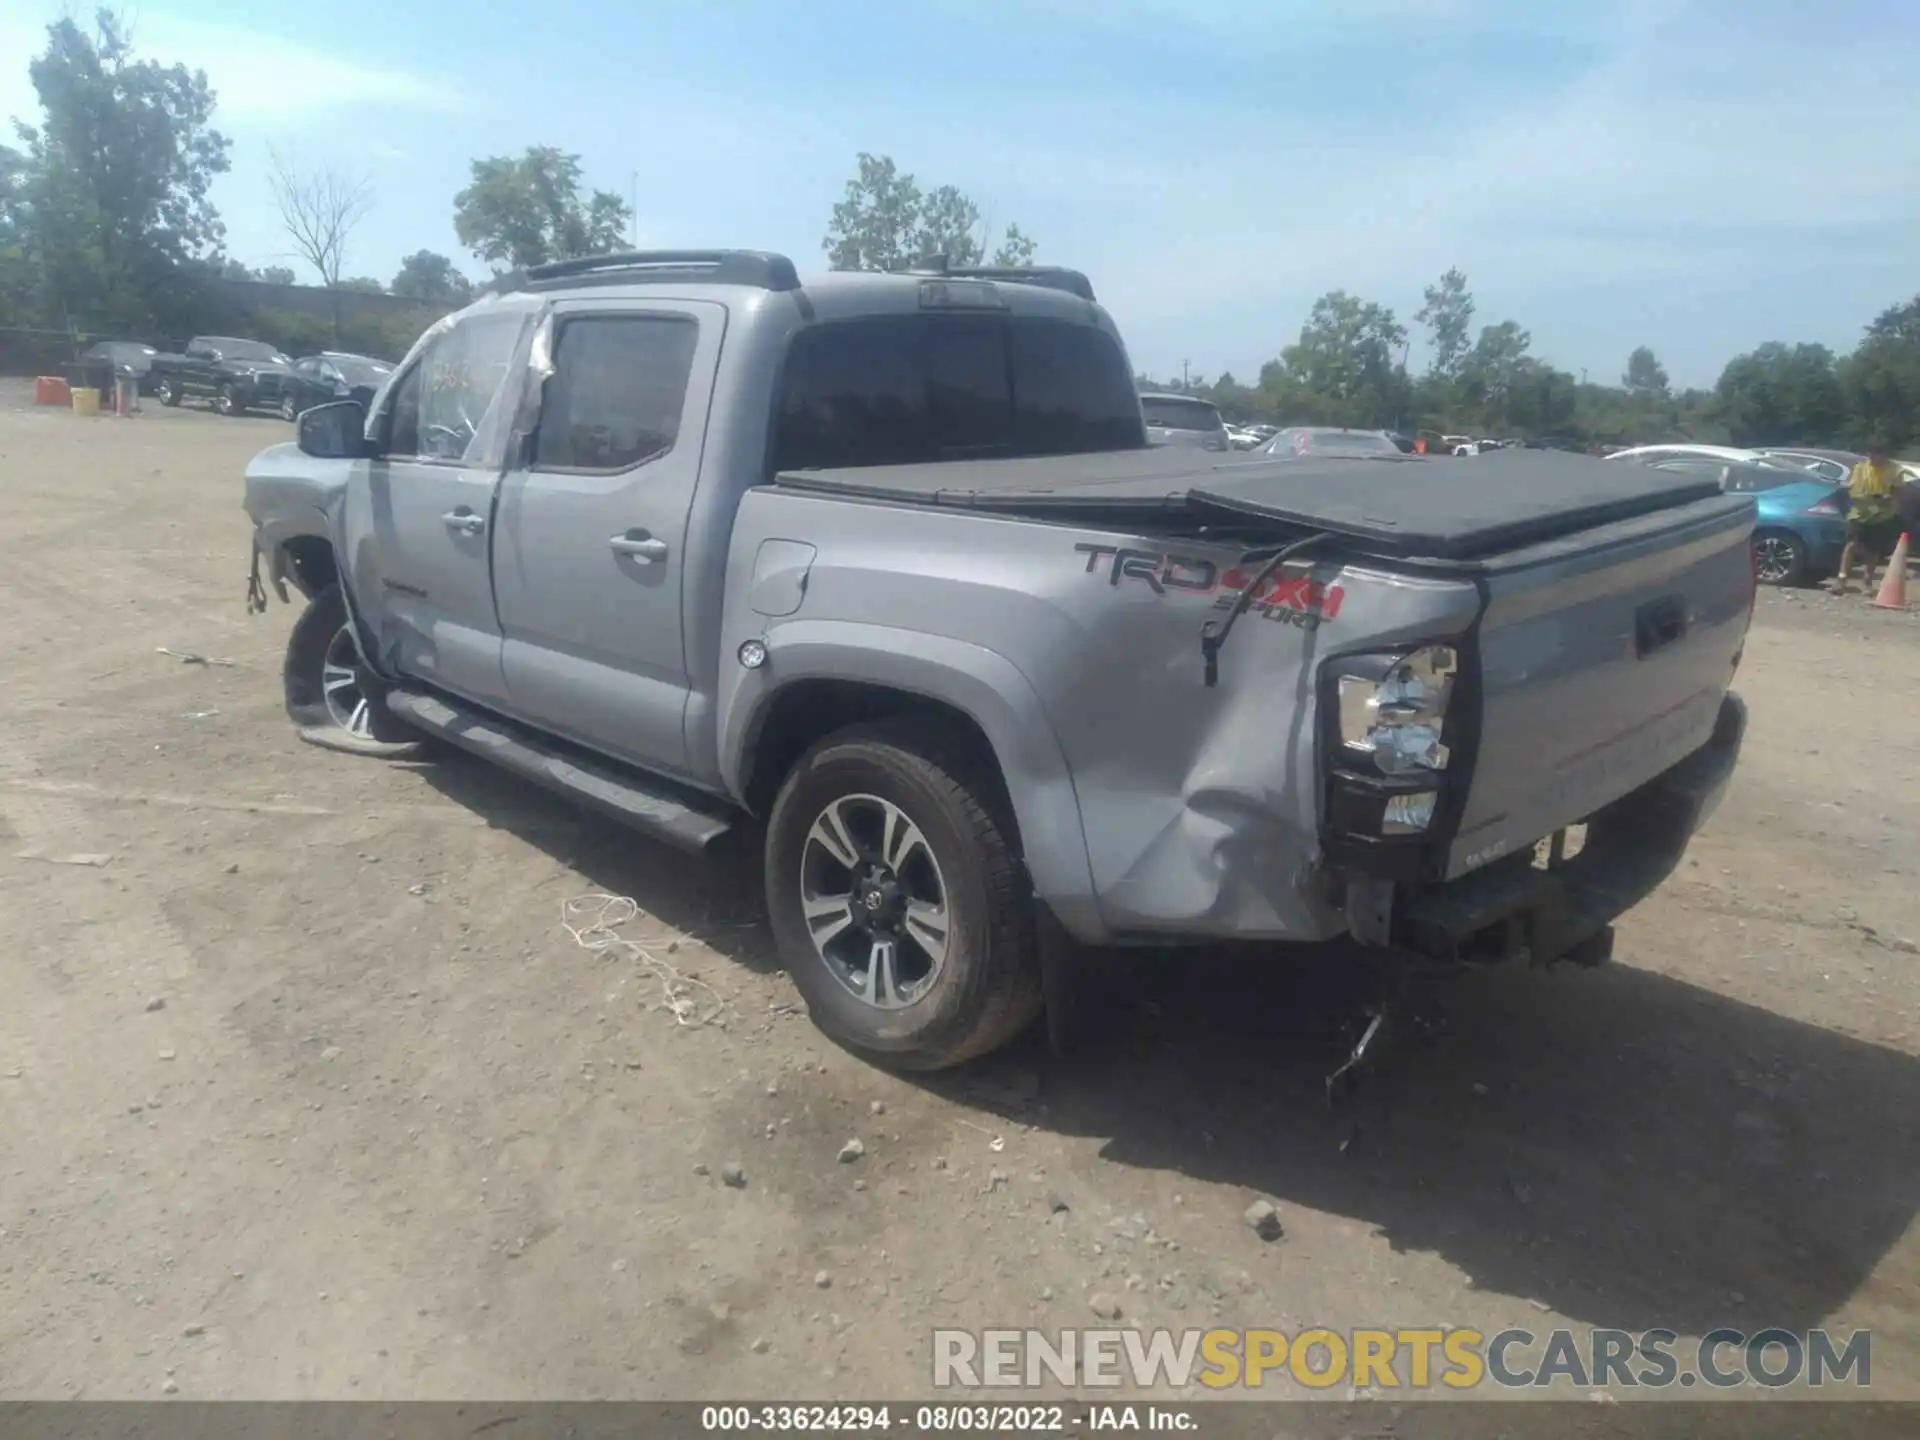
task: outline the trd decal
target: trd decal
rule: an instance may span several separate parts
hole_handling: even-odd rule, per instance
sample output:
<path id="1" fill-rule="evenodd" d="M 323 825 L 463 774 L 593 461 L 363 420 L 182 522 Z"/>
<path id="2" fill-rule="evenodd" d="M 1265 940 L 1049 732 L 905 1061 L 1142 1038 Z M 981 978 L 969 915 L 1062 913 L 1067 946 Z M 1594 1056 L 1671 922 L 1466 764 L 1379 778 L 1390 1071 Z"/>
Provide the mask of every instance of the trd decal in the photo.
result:
<path id="1" fill-rule="evenodd" d="M 1212 609 L 1229 610 L 1257 572 L 1234 566 L 1223 570 L 1212 560 L 1145 549 L 1076 543 L 1075 552 L 1086 556 L 1085 574 L 1104 574 L 1113 587 L 1129 581 L 1143 583 L 1158 595 L 1169 591 L 1199 594 L 1217 594 Z M 1344 596 L 1342 586 L 1323 584 L 1306 576 L 1274 575 L 1248 607 L 1250 613 L 1308 630 L 1338 615 Z"/>

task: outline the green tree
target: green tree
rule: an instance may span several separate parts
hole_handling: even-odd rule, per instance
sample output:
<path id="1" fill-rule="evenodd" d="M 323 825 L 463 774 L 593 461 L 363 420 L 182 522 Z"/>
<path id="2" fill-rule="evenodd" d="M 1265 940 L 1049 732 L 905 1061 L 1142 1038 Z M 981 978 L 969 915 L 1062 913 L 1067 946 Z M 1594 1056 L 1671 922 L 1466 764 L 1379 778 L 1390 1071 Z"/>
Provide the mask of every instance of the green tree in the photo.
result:
<path id="1" fill-rule="evenodd" d="M 1848 402 L 1834 355 L 1824 345 L 1769 342 L 1727 363 L 1715 387 L 1716 413 L 1736 445 L 1820 443 L 1838 439 L 1847 427 Z"/>
<path id="2" fill-rule="evenodd" d="M 257 271 L 255 278 L 261 282 L 282 285 L 297 285 L 297 277 L 291 268 L 284 266 L 266 266 Z"/>
<path id="3" fill-rule="evenodd" d="M 1626 389 L 1639 395 L 1665 400 L 1670 392 L 1669 375 L 1648 346 L 1639 346 L 1630 355 L 1621 382 Z"/>
<path id="4" fill-rule="evenodd" d="M 1382 426 L 1399 422 L 1410 396 L 1404 369 L 1399 360 L 1408 336 L 1390 309 L 1338 290 L 1317 299 L 1296 343 L 1282 351 L 1282 374 L 1271 376 L 1262 371 L 1263 390 L 1272 379 L 1275 389 L 1291 393 L 1308 412 L 1303 419 L 1345 426 Z"/>
<path id="5" fill-rule="evenodd" d="M 203 71 L 135 58 L 130 37 L 118 17 L 105 9 L 96 12 L 90 32 L 69 16 L 47 26 L 48 46 L 27 68 L 44 116 L 38 126 L 15 123 L 25 155 L 13 161 L 17 244 L 55 312 L 100 326 L 150 319 L 155 296 L 186 263 L 217 254 L 224 231 L 209 194 L 214 177 L 229 170 L 228 140 L 210 125 L 216 99 Z"/>
<path id="6" fill-rule="evenodd" d="M 1465 275 L 1457 268 L 1451 268 L 1434 284 L 1424 291 L 1424 305 L 1414 318 L 1427 328 L 1433 352 L 1430 374 L 1437 378 L 1450 380 L 1456 376 L 1468 350 L 1470 327 L 1475 308 Z"/>
<path id="7" fill-rule="evenodd" d="M 892 157 L 862 152 L 857 157 L 857 171 L 833 209 L 822 245 L 834 270 L 889 270 L 940 257 L 956 267 L 980 265 L 987 255 L 987 225 L 976 202 L 949 184 L 923 193 L 913 174 L 901 173 Z M 1008 225 L 991 262 L 997 265 L 1031 265 L 1036 244 L 1015 225 Z"/>
<path id="8" fill-rule="evenodd" d="M 596 190 L 583 194 L 580 157 L 551 147 L 531 147 L 521 157 L 497 156 L 471 162 L 471 182 L 455 196 L 455 231 L 460 241 L 480 259 L 497 267 L 521 268 L 554 261 L 620 250 L 633 216 L 628 204 L 613 192 Z"/>
<path id="9" fill-rule="evenodd" d="M 376 277 L 345 277 L 338 283 L 338 289 L 363 293 L 380 294 L 387 293 L 385 284 Z"/>
<path id="10" fill-rule="evenodd" d="M 1479 337 L 1460 365 L 1459 388 L 1468 413 L 1474 415 L 1481 430 L 1506 432 L 1512 428 L 1514 391 L 1524 374 L 1531 342 L 1530 334 L 1513 320 L 1482 328 Z"/>
<path id="11" fill-rule="evenodd" d="M 1913 300 L 1886 310 L 1867 327 L 1867 336 L 1839 372 L 1850 415 L 1849 433 L 1855 442 L 1863 445 L 1876 436 L 1895 446 L 1905 446 L 1920 436 L 1920 295 Z"/>
<path id="12" fill-rule="evenodd" d="M 994 266 L 1015 267 L 1032 266 L 1036 247 L 1035 242 L 1021 231 L 1017 224 L 1010 224 L 1005 230 L 1001 243 L 992 257 L 991 262 Z"/>
<path id="13" fill-rule="evenodd" d="M 467 277 L 460 273 L 449 258 L 434 252 L 423 249 L 404 258 L 390 288 L 393 294 L 454 306 L 464 305 L 471 297 L 473 287 Z"/>

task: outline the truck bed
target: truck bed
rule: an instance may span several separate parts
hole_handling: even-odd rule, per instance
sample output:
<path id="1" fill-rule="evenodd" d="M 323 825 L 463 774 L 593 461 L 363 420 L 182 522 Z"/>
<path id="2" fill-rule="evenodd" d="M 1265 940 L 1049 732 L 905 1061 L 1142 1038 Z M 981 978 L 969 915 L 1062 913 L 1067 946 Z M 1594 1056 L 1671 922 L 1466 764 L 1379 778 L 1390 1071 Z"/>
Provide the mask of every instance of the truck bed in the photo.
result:
<path id="1" fill-rule="evenodd" d="M 1556 451 L 1505 450 L 1475 457 L 1200 458 L 1194 452 L 1156 449 L 1013 460 L 991 459 L 856 469 L 781 472 L 776 478 L 781 486 L 848 496 L 1064 520 L 1094 517 L 1272 529 L 1283 534 L 1322 530 L 1343 537 L 1353 551 L 1384 557 L 1471 561 L 1609 523 L 1682 506 L 1720 493 L 1712 480 Z"/>

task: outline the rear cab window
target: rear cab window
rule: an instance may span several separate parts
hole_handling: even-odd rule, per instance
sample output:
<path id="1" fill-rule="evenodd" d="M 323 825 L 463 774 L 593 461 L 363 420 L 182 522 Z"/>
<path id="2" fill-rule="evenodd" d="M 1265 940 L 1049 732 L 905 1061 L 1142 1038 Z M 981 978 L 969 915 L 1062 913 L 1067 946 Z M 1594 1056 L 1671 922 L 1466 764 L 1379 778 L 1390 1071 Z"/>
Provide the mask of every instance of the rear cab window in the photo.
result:
<path id="1" fill-rule="evenodd" d="M 878 316 L 817 324 L 795 334 L 786 361 L 776 415 L 772 463 L 773 470 L 842 468 L 990 457 L 1014 457 L 1144 448 L 1145 437 L 1132 377 L 1119 343 L 1097 326 L 1034 316 L 945 313 Z"/>

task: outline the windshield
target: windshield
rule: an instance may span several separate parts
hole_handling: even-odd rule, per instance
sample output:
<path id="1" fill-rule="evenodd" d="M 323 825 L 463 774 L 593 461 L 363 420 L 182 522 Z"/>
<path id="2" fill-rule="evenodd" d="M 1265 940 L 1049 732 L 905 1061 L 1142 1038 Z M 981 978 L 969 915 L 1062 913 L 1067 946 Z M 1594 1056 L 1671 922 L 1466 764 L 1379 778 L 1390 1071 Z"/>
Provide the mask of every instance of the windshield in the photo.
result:
<path id="1" fill-rule="evenodd" d="M 1211 431 L 1221 428 L 1222 420 L 1217 410 L 1207 402 L 1185 398 L 1149 396 L 1141 400 L 1143 416 L 1148 425 L 1171 429 L 1199 431 Z"/>
<path id="2" fill-rule="evenodd" d="M 378 386 L 392 373 L 392 367 L 384 363 L 361 358 L 340 358 L 333 361 L 335 367 L 351 386 Z"/>
<path id="3" fill-rule="evenodd" d="M 204 343 L 220 352 L 223 357 L 230 360 L 245 360 L 284 364 L 291 364 L 286 356 L 265 342 L 231 338 L 211 338 Z"/>

